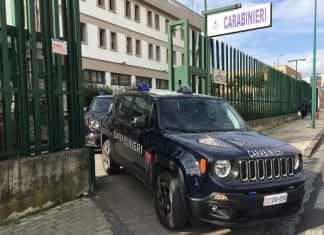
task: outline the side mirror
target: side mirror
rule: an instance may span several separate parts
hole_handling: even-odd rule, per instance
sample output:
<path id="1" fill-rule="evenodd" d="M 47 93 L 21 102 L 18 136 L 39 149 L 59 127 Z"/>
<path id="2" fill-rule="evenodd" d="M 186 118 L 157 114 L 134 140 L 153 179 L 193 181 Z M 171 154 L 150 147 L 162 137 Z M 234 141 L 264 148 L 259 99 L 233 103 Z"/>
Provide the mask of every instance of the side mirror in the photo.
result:
<path id="1" fill-rule="evenodd" d="M 136 128 L 144 128 L 145 126 L 145 118 L 143 117 L 134 117 L 133 122 L 132 120 L 132 125 Z"/>

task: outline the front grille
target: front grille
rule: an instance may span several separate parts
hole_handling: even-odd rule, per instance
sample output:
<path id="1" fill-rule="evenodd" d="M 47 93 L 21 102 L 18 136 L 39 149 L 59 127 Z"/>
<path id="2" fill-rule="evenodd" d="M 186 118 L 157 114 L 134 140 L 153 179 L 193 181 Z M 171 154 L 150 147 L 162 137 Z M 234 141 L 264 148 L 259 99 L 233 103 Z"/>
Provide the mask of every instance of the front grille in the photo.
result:
<path id="1" fill-rule="evenodd" d="M 294 157 L 292 156 L 283 158 L 279 157 L 266 159 L 244 160 L 239 161 L 240 169 L 240 179 L 244 182 L 255 181 L 259 180 L 260 181 L 266 180 L 277 179 L 284 177 L 293 176 L 294 174 Z"/>

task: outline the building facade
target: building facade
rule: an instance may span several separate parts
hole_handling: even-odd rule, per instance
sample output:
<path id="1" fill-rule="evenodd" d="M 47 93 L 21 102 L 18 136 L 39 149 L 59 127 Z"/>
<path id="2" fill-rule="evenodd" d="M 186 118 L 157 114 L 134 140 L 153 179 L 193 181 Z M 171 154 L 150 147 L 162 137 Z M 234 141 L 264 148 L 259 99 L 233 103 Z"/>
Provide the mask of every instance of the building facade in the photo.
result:
<path id="1" fill-rule="evenodd" d="M 160 0 L 80 0 L 82 53 L 83 77 L 84 81 L 90 86 L 95 86 L 100 87 L 109 86 L 115 91 L 131 86 L 135 86 L 140 82 L 145 82 L 155 89 L 168 89 L 168 75 L 167 26 L 170 21 L 179 19 L 188 18 L 191 30 L 198 31 L 200 26 L 200 16 L 176 1 Z M 183 32 L 179 30 L 174 33 L 174 42 L 175 48 L 173 53 L 173 57 L 176 65 L 181 65 L 183 62 Z"/>
<path id="2" fill-rule="evenodd" d="M 301 74 L 294 69 L 287 65 L 276 65 L 275 68 L 283 73 L 284 73 L 292 77 L 300 79 L 302 78 Z"/>

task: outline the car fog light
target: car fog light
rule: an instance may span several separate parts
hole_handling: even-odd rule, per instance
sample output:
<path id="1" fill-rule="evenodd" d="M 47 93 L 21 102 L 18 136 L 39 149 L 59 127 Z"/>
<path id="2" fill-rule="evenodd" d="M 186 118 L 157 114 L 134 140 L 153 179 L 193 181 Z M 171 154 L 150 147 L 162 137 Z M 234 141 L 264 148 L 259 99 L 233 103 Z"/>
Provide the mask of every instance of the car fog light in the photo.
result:
<path id="1" fill-rule="evenodd" d="M 211 205 L 213 206 L 210 206 L 210 210 L 212 213 L 216 213 L 218 209 L 219 208 L 215 205 Z"/>
<path id="2" fill-rule="evenodd" d="M 214 196 L 214 200 L 224 201 L 228 200 L 228 197 L 224 194 L 216 193 Z"/>

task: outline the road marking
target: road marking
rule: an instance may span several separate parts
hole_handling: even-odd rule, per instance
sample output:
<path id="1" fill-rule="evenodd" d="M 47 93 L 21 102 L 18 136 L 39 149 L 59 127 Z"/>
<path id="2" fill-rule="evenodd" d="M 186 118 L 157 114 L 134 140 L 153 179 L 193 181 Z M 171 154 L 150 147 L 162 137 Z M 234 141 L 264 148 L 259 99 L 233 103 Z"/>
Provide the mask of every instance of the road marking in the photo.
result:
<path id="1" fill-rule="evenodd" d="M 313 208 L 318 209 L 324 209 L 324 186 L 322 186 L 318 195 L 317 200 L 315 204 L 315 207 Z"/>

